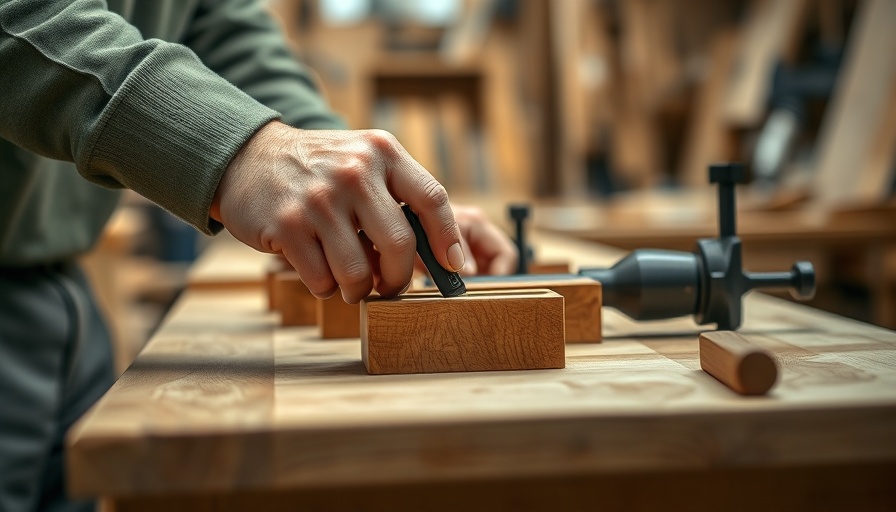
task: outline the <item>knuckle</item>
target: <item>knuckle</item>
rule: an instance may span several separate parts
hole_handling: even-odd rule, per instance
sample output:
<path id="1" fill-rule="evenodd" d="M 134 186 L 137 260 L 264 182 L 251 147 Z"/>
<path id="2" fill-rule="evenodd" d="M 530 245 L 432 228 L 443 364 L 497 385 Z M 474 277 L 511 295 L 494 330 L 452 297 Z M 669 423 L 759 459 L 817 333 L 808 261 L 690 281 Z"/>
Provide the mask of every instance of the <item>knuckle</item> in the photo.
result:
<path id="1" fill-rule="evenodd" d="M 359 152 L 351 157 L 342 165 L 333 170 L 332 174 L 335 181 L 340 187 L 347 187 L 351 189 L 362 187 L 367 183 L 371 174 L 370 171 L 375 165 L 375 158 L 368 152 Z"/>
<path id="2" fill-rule="evenodd" d="M 372 279 L 372 274 L 368 265 L 360 262 L 354 262 L 346 265 L 341 269 L 339 279 L 340 285 L 354 288 L 363 285 Z"/>
<path id="3" fill-rule="evenodd" d="M 385 130 L 379 129 L 373 129 L 371 130 L 367 130 L 365 134 L 369 143 L 375 148 L 381 151 L 392 151 L 398 144 L 397 138 L 391 133 Z"/>
<path id="4" fill-rule="evenodd" d="M 335 199 L 336 194 L 334 188 L 324 183 L 315 183 L 307 186 L 304 192 L 304 199 L 305 205 L 310 211 L 315 212 L 328 211 Z"/>
<path id="5" fill-rule="evenodd" d="M 314 275 L 306 279 L 303 276 L 303 282 L 314 296 L 323 298 L 327 298 L 333 294 L 338 287 L 336 282 L 332 279 L 323 277 L 318 275 Z"/>
<path id="6" fill-rule="evenodd" d="M 438 181 L 433 178 L 428 178 L 423 185 L 423 208 L 428 209 L 435 209 L 444 207 L 448 205 L 449 201 L 448 195 L 446 189 Z"/>
<path id="7" fill-rule="evenodd" d="M 406 226 L 396 224 L 389 232 L 382 244 L 381 250 L 388 253 L 402 253 L 415 250 L 416 240 L 412 230 Z"/>

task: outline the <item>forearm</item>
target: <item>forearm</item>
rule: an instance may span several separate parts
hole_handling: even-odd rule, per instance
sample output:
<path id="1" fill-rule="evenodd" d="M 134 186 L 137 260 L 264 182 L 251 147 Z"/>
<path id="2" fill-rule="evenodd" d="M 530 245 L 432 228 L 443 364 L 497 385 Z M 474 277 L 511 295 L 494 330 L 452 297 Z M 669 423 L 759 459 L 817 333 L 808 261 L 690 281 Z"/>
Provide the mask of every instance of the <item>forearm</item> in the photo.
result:
<path id="1" fill-rule="evenodd" d="M 292 126 L 305 129 L 345 129 L 345 123 L 330 110 L 315 84 L 311 74 L 288 50 L 284 36 L 260 2 L 256 0 L 204 0 L 199 5 L 184 41 L 208 67 L 260 102 L 281 113 L 283 122 Z"/>
<path id="2" fill-rule="evenodd" d="M 219 227 L 210 222 L 207 213 L 219 180 L 230 159 L 261 125 L 279 116 L 205 67 L 185 46 L 155 40 L 143 40 L 137 30 L 120 17 L 107 11 L 103 2 L 34 1 L 10 0 L 0 3 L 0 120 L 0 135 L 26 149 L 48 157 L 75 162 L 82 176 L 103 186 L 132 188 L 208 233 Z"/>

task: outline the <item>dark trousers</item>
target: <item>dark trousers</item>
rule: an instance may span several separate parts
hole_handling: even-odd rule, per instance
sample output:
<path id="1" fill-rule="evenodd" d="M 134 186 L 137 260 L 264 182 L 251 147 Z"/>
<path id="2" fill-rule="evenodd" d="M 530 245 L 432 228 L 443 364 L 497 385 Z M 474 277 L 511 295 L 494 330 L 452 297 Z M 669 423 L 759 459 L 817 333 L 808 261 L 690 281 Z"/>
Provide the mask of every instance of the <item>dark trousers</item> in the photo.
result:
<path id="1" fill-rule="evenodd" d="M 74 264 L 59 264 L 30 268 L 0 268 L 0 512 L 34 511 L 86 511 L 95 509 L 93 501 L 72 501 L 66 497 L 64 467 L 64 438 L 67 430 L 114 382 L 114 372 L 109 335 L 84 275 Z"/>

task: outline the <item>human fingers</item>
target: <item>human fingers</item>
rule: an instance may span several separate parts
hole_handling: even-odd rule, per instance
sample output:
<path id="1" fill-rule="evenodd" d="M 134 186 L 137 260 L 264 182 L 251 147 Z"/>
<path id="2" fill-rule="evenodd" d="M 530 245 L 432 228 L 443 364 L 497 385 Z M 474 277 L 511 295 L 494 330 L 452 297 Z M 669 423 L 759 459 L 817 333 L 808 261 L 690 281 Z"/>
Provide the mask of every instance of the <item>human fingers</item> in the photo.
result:
<path id="1" fill-rule="evenodd" d="M 405 221 L 399 205 L 393 200 L 384 186 L 382 191 L 374 194 L 373 199 L 359 204 L 356 209 L 359 222 L 365 236 L 376 248 L 375 254 L 368 253 L 368 260 L 374 257 L 378 265 L 374 285 L 378 293 L 386 297 L 397 295 L 408 285 L 413 275 L 415 251 L 415 240 L 413 231 Z"/>
<path id="2" fill-rule="evenodd" d="M 429 240 L 430 245 L 439 263 L 445 268 L 452 271 L 458 271 L 464 266 L 465 260 L 460 240 L 460 232 L 445 189 L 438 181 L 407 153 L 389 132 L 381 132 L 375 139 L 377 145 L 390 157 L 387 161 L 386 184 L 391 195 L 399 201 L 407 203 L 418 216 Z"/>
<path id="3" fill-rule="evenodd" d="M 333 217 L 328 226 L 327 235 L 322 237 L 321 244 L 327 262 L 335 280 L 339 285 L 345 303 L 354 304 L 368 296 L 373 287 L 373 273 L 364 248 L 359 238 L 356 228 L 348 222 L 341 222 L 342 218 Z"/>
<path id="4" fill-rule="evenodd" d="M 297 240 L 293 243 L 284 244 L 282 255 L 297 272 L 302 281 L 314 296 L 323 299 L 331 298 L 339 288 L 339 286 L 330 269 L 319 241 L 313 238 L 309 237 L 303 240 Z"/>
<path id="5" fill-rule="evenodd" d="M 518 251 L 507 235 L 490 222 L 481 210 L 474 207 L 454 206 L 457 219 L 464 239 L 469 244 L 471 252 L 481 272 L 493 275 L 508 274 L 513 272 L 518 262 Z"/>

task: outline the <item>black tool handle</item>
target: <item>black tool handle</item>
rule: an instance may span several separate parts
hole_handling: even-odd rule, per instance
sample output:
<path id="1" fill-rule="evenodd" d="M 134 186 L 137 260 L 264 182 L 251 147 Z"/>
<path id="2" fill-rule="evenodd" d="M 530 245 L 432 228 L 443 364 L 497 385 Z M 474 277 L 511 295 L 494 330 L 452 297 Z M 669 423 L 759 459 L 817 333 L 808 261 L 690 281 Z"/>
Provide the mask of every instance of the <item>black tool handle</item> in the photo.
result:
<path id="1" fill-rule="evenodd" d="M 429 243 L 428 238 L 417 216 L 408 205 L 403 205 L 402 209 L 415 234 L 416 240 L 416 249 L 441 294 L 445 297 L 456 297 L 467 292 L 463 281 L 458 273 L 447 270 L 437 260 Z"/>

